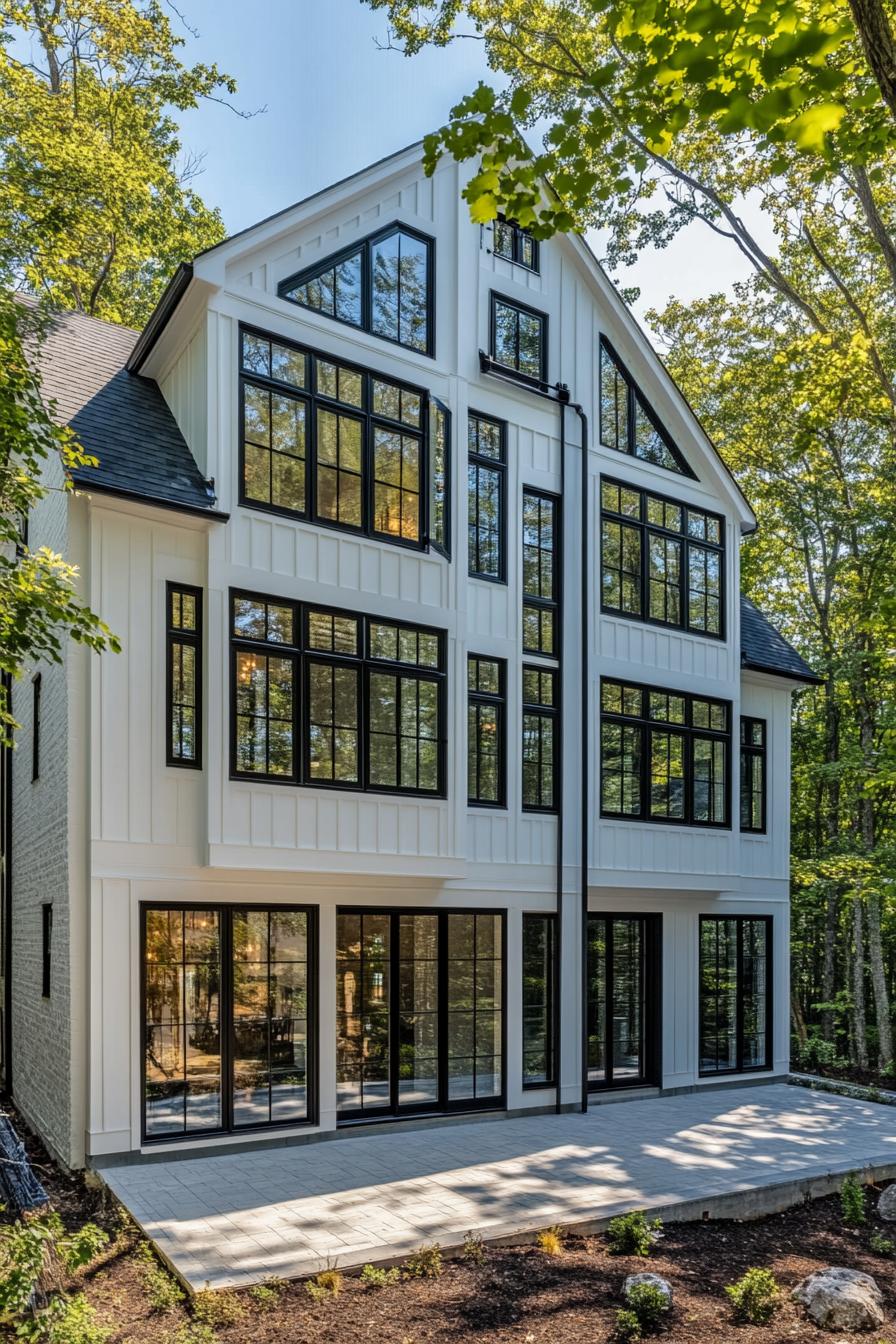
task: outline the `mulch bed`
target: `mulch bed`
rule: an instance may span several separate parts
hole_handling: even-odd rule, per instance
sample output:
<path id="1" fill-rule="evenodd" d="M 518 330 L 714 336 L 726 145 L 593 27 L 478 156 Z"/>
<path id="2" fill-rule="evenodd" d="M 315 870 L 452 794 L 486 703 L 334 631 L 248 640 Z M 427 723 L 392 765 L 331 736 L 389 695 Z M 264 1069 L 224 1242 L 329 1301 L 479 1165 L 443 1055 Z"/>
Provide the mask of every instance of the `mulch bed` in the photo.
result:
<path id="1" fill-rule="evenodd" d="M 486 1251 L 482 1265 L 447 1260 L 439 1279 L 410 1279 L 378 1290 L 363 1286 L 356 1275 L 346 1275 L 340 1294 L 315 1303 L 302 1282 L 285 1285 L 275 1305 L 263 1311 L 247 1291 L 236 1294 L 245 1309 L 241 1320 L 215 1329 L 222 1344 L 350 1344 L 360 1340 L 381 1344 L 454 1344 L 460 1340 L 497 1344 L 604 1344 L 612 1335 L 624 1276 L 647 1269 L 665 1276 L 673 1286 L 675 1303 L 667 1328 L 656 1338 L 679 1344 L 836 1344 L 842 1337 L 814 1328 L 788 1293 L 806 1274 L 828 1265 L 842 1265 L 874 1275 L 884 1295 L 888 1324 L 864 1338 L 870 1344 L 896 1344 L 896 1259 L 873 1253 L 868 1242 L 875 1231 L 896 1239 L 896 1225 L 879 1223 L 873 1214 L 862 1230 L 844 1229 L 837 1195 L 760 1220 L 747 1222 L 716 1221 L 668 1225 L 649 1259 L 610 1256 L 604 1237 L 567 1238 L 561 1256 L 549 1257 L 534 1246 Z M 114 1240 L 102 1257 L 76 1280 L 94 1307 L 101 1324 L 112 1329 L 110 1344 L 165 1344 L 191 1317 L 183 1306 L 163 1315 L 151 1311 L 144 1293 L 135 1249 L 140 1239 L 133 1230 L 122 1233 L 114 1200 L 57 1171 L 32 1140 L 27 1145 L 57 1210 L 71 1227 L 91 1218 L 105 1226 Z M 768 1326 L 736 1325 L 723 1290 L 753 1265 L 770 1268 L 784 1291 L 781 1308 Z"/>

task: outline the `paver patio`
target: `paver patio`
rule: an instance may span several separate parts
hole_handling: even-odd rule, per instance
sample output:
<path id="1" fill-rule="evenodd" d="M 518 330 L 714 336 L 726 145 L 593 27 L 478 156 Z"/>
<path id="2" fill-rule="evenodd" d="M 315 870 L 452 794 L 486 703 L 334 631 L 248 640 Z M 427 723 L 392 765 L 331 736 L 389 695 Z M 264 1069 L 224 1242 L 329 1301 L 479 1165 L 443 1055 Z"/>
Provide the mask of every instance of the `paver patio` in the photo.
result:
<path id="1" fill-rule="evenodd" d="M 637 1207 L 661 1208 L 864 1167 L 896 1166 L 896 1109 L 779 1083 L 596 1106 L 587 1113 L 504 1119 L 387 1133 L 368 1131 L 328 1142 L 112 1167 L 102 1176 L 163 1253 L 192 1286 L 243 1286 L 272 1275 L 296 1277 L 335 1263 L 344 1268 L 403 1256 L 428 1240 L 456 1246 L 471 1229 L 490 1240 L 554 1224 L 579 1225 Z"/>

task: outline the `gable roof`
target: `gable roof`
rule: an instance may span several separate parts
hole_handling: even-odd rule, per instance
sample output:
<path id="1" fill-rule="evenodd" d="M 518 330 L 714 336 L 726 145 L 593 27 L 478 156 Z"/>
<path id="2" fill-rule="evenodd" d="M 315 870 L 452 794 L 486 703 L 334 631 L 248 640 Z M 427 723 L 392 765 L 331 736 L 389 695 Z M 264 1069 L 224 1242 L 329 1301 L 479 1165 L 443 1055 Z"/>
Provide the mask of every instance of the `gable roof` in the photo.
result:
<path id="1" fill-rule="evenodd" d="M 54 418 L 73 429 L 85 451 L 98 458 L 98 466 L 73 470 L 73 479 L 86 489 L 135 497 L 157 505 L 222 518 L 214 509 L 214 488 L 204 479 L 156 382 L 127 372 L 125 366 L 139 333 L 77 312 L 65 312 L 53 316 L 37 355 L 44 397 L 55 402 Z"/>
<path id="2" fill-rule="evenodd" d="M 740 603 L 741 627 L 741 663 L 742 667 L 813 684 L 820 683 L 823 679 L 814 672 L 801 656 L 748 598 L 741 594 Z"/>

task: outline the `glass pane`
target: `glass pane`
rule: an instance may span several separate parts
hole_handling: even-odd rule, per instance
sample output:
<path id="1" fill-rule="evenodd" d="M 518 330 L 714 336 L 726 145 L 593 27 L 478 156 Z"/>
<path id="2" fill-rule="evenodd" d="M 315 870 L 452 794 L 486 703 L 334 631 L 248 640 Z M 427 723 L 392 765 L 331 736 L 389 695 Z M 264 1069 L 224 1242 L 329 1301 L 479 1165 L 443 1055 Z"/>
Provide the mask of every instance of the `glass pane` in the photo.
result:
<path id="1" fill-rule="evenodd" d="M 642 948 L 643 927 L 641 919 L 613 919 L 612 924 L 613 985 L 612 1006 L 612 1058 L 614 1083 L 637 1080 L 644 1073 L 643 1044 L 643 1021 Z"/>
<path id="2" fill-rule="evenodd" d="M 372 294 L 372 329 L 374 333 L 424 352 L 428 345 L 428 292 L 429 248 L 424 241 L 399 230 L 371 246 Z"/>

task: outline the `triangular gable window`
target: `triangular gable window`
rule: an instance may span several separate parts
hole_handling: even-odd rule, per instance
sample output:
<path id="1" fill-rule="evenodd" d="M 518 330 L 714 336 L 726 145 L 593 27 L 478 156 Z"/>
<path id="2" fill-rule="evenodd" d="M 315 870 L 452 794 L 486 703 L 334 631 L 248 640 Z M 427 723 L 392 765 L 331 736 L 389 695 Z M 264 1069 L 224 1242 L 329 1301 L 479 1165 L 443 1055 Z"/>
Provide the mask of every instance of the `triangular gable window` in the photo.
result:
<path id="1" fill-rule="evenodd" d="M 695 478 L 695 474 L 662 426 L 608 343 L 602 339 L 600 345 L 600 440 L 603 445 L 680 474 Z"/>
<path id="2" fill-rule="evenodd" d="M 395 225 L 363 240 L 352 249 L 330 257 L 314 267 L 284 280 L 277 289 L 280 297 L 403 346 L 430 355 L 434 354 L 432 240 L 403 226 Z"/>

